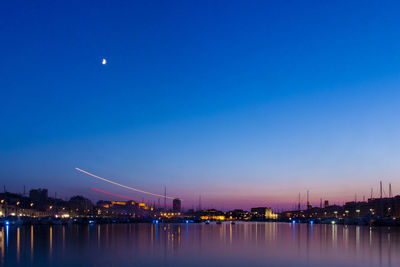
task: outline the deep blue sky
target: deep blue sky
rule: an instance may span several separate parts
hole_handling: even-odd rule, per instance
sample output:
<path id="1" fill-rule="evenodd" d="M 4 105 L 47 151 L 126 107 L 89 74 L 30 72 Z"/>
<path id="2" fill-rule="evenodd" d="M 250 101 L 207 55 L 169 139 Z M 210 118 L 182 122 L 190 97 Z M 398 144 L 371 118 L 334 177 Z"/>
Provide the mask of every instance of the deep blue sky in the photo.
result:
<path id="1" fill-rule="evenodd" d="M 310 189 L 313 203 L 318 205 L 320 197 L 336 201 L 352 200 L 355 194 L 368 196 L 371 186 L 377 187 L 378 181 L 392 182 L 394 193 L 400 193 L 400 151 L 400 5 L 393 1 L 167 1 L 8 1 L 0 7 L 0 124 L 0 181 L 11 191 L 22 191 L 22 187 L 44 187 L 64 198 L 79 193 L 95 199 L 106 198 L 90 190 L 90 186 L 138 198 L 147 197 L 105 184 L 76 172 L 75 166 L 141 189 L 162 193 L 165 184 L 171 194 L 182 196 L 187 206 L 196 205 L 199 193 L 203 198 L 203 206 L 222 208 L 240 207 L 248 208 L 253 205 L 290 206 L 297 200 L 297 192 Z M 103 57 L 108 60 L 107 66 L 100 65 Z"/>

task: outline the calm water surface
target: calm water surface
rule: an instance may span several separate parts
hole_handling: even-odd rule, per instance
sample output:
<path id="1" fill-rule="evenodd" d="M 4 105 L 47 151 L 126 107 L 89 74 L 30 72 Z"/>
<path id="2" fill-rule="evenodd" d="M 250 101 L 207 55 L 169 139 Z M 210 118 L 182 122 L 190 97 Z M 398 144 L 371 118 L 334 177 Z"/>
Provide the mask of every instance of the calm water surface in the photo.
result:
<path id="1" fill-rule="evenodd" d="M 199 266 L 203 265 L 214 266 L 375 266 L 400 266 L 400 229 L 333 225 L 316 225 L 277 223 L 238 223 L 234 225 L 226 223 L 221 225 L 211 224 L 121 224 L 99 225 L 41 226 L 0 227 L 0 249 L 2 266 L 166 266 Z"/>

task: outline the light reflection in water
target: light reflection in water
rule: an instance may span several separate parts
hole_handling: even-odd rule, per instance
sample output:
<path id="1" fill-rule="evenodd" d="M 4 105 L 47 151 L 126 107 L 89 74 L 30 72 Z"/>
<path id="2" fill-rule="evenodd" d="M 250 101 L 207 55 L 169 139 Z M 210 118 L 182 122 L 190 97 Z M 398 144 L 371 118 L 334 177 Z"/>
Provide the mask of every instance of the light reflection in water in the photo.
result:
<path id="1" fill-rule="evenodd" d="M 255 237 L 256 245 L 258 245 L 258 224 L 256 221 L 255 226 Z"/>
<path id="2" fill-rule="evenodd" d="M 360 241 L 360 226 L 356 226 L 356 253 L 360 252 L 359 251 Z"/>
<path id="3" fill-rule="evenodd" d="M 179 224 L 178 229 L 178 236 L 177 234 L 178 240 L 178 247 L 180 247 L 181 243 L 181 227 Z"/>
<path id="4" fill-rule="evenodd" d="M 158 227 L 157 223 L 154 227 L 156 228 L 156 240 L 158 240 Z"/>
<path id="5" fill-rule="evenodd" d="M 332 229 L 331 227 L 332 235 L 332 247 L 336 248 L 337 242 L 337 225 L 333 224 L 332 225 Z"/>
<path id="6" fill-rule="evenodd" d="M 49 256 L 50 260 L 52 259 L 53 245 L 53 228 L 54 227 L 50 226 L 49 233 Z"/>
<path id="7" fill-rule="evenodd" d="M 5 229 L 6 227 L 6 248 L 8 248 L 8 245 L 9 241 L 8 243 L 9 239 L 9 225 L 6 225 Z"/>
<path id="8" fill-rule="evenodd" d="M 0 238 L 1 254 L 1 262 L 3 266 L 4 264 L 5 248 L 5 242 L 4 238 L 5 239 L 4 235 L 5 235 L 3 226 L 0 233 Z"/>
<path id="9" fill-rule="evenodd" d="M 232 244 L 232 226 L 233 228 L 232 224 L 229 224 L 229 241 L 230 247 Z"/>
<path id="10" fill-rule="evenodd" d="M 30 228 L 30 256 L 31 262 L 33 262 L 34 256 L 34 229 L 32 225 Z"/>
<path id="11" fill-rule="evenodd" d="M 186 266 L 194 262 L 198 265 L 228 265 L 232 266 L 261 265 L 266 262 L 272 265 L 287 266 L 379 266 L 400 266 L 400 254 L 390 252 L 400 248 L 400 229 L 374 228 L 355 226 L 307 224 L 265 223 L 240 222 L 235 225 L 226 222 L 219 225 L 212 223 L 208 225 L 200 224 L 134 224 L 96 225 L 91 227 L 77 225 L 57 226 L 9 227 L 10 244 L 6 245 L 7 230 L 5 226 L 0 233 L 0 241 L 3 265 L 10 266 L 23 266 L 30 265 L 37 266 L 50 265 L 56 263 L 61 266 L 86 265 L 92 266 L 133 265 L 137 262 L 148 265 Z M 29 255 L 29 238 L 31 245 L 31 259 Z M 89 234 L 90 230 L 98 233 Z"/>
<path id="12" fill-rule="evenodd" d="M 17 262 L 19 265 L 20 259 L 20 229 L 18 226 L 17 231 L 17 245 L 16 243 L 17 248 L 16 253 L 17 258 Z"/>
<path id="13" fill-rule="evenodd" d="M 293 233 L 292 234 L 292 238 L 294 242 L 295 240 L 295 223 L 292 223 Z"/>
<path id="14" fill-rule="evenodd" d="M 155 224 L 153 223 L 151 227 L 151 231 L 150 236 L 151 234 L 150 238 L 152 247 L 153 250 L 154 248 L 154 242 L 155 244 L 154 239 L 155 239 L 154 236 L 154 228 Z"/>
<path id="15" fill-rule="evenodd" d="M 97 247 L 100 248 L 101 240 L 101 226 L 99 225 L 97 225 Z"/>
<path id="16" fill-rule="evenodd" d="M 65 237 L 66 239 L 65 234 L 65 232 L 66 226 L 62 226 L 62 250 L 64 255 L 65 251 L 65 246 L 66 242 Z"/>
<path id="17" fill-rule="evenodd" d="M 278 224 L 273 224 L 273 231 L 274 239 L 272 240 L 276 241 L 278 237 Z"/>

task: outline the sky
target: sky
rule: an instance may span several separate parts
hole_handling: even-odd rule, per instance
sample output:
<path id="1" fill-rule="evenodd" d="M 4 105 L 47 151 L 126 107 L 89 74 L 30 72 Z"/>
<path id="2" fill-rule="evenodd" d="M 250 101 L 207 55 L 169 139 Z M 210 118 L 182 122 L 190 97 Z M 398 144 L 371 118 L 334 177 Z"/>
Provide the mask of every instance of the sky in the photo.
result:
<path id="1" fill-rule="evenodd" d="M 224 209 L 270 206 L 275 209 L 292 208 L 298 200 L 299 191 L 304 206 L 308 189 L 312 205 L 319 205 L 321 198 L 337 204 L 370 196 L 371 187 L 377 197 L 379 181 L 383 181 L 386 196 L 388 183 L 392 182 L 393 194 L 400 194 L 400 17 L 400 4 L 392 1 L 96 1 L 15 1 L 3 2 L 0 11 L 0 182 L 10 192 L 23 192 L 23 188 L 49 188 L 49 195 L 67 199 L 74 195 L 85 195 L 94 201 L 115 198 L 93 191 L 91 187 L 134 198 L 155 201 L 159 198 L 120 188 L 74 170 L 79 168 L 122 184 L 163 195 L 165 185 L 168 195 L 181 198 L 185 207 L 198 207 L 200 194 L 202 207 Z M 104 57 L 108 64 L 101 65 Z"/>

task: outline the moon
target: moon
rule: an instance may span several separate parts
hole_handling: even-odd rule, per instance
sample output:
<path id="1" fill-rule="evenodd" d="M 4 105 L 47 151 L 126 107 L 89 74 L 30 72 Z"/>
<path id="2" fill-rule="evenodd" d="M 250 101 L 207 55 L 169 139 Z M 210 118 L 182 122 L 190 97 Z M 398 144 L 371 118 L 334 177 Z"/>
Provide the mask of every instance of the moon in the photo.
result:
<path id="1" fill-rule="evenodd" d="M 102 65 L 106 65 L 107 61 L 104 57 L 102 60 Z"/>

